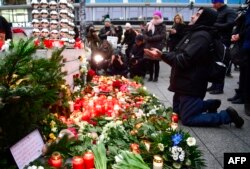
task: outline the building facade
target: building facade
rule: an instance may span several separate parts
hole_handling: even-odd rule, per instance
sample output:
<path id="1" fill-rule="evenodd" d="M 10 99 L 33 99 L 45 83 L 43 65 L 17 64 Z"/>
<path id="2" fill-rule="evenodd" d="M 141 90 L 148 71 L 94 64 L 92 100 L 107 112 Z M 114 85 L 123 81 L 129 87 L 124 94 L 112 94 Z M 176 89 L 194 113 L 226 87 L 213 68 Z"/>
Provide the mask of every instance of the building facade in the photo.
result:
<path id="1" fill-rule="evenodd" d="M 113 22 L 119 21 L 124 22 L 129 21 L 131 22 L 136 21 L 140 21 L 149 20 L 152 15 L 153 11 L 160 10 L 163 14 L 165 20 L 172 21 L 175 14 L 180 13 L 184 16 L 184 21 L 189 21 L 194 11 L 196 11 L 198 7 L 203 6 L 211 6 L 211 0 L 86 0 L 86 9 L 85 7 L 86 15 L 86 21 L 93 22 L 98 24 L 101 23 L 104 15 L 108 14 Z M 14 27 L 31 27 L 31 22 L 32 18 L 31 11 L 32 13 L 31 0 L 0 0 L 0 15 L 4 16 L 12 25 Z M 225 3 L 234 8 L 238 8 L 246 0 L 225 0 Z M 74 6 L 75 22 L 78 23 L 79 19 L 79 0 L 75 0 Z"/>

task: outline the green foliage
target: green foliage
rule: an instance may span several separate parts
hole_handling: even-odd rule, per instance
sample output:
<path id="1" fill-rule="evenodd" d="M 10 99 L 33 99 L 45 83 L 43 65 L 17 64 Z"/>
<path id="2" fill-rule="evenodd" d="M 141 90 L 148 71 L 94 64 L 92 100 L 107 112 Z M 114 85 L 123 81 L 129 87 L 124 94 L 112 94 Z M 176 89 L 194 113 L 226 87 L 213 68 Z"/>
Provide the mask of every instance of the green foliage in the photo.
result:
<path id="1" fill-rule="evenodd" d="M 121 151 L 121 155 L 120 153 L 117 157 L 116 155 L 116 164 L 115 164 L 111 167 L 114 169 L 145 169 L 150 169 L 139 154 L 136 154 L 132 152 L 126 151 Z"/>
<path id="2" fill-rule="evenodd" d="M 61 55 L 63 48 L 54 51 L 50 59 L 45 59 L 47 58 L 35 59 L 34 56 L 37 48 L 34 44 L 33 39 L 23 40 L 25 39 L 21 39 L 16 42 L 11 41 L 10 44 L 9 50 L 0 54 L 0 128 L 0 141 L 1 151 L 5 151 L 8 147 L 16 142 L 35 128 L 39 128 L 37 125 L 49 111 L 49 106 L 55 104 L 59 97 L 59 92 L 61 91 L 61 87 L 65 82 L 63 78 L 65 73 L 61 72 L 62 63 L 61 61 L 63 57 Z"/>
<path id="3" fill-rule="evenodd" d="M 134 81 L 143 85 L 144 83 L 144 82 L 143 78 L 139 76 L 135 76 L 133 79 Z"/>
<path id="4" fill-rule="evenodd" d="M 100 143 L 101 144 L 96 145 L 92 148 L 95 158 L 95 169 L 107 169 L 107 163 L 106 150 L 104 144 Z"/>

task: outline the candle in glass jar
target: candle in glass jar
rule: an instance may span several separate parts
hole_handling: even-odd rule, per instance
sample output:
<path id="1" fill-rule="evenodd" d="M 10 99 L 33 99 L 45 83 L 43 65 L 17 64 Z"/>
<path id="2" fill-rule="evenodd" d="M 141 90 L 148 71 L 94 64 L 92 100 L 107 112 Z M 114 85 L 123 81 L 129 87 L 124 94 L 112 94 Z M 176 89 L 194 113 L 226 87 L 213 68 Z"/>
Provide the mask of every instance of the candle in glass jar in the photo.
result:
<path id="1" fill-rule="evenodd" d="M 94 168 L 94 154 L 90 151 L 89 151 L 85 153 L 83 157 L 85 169 L 89 169 Z"/>
<path id="2" fill-rule="evenodd" d="M 162 169 L 163 167 L 163 160 L 159 155 L 155 155 L 153 161 L 153 169 Z"/>
<path id="3" fill-rule="evenodd" d="M 50 165 L 54 167 L 59 168 L 62 166 L 62 161 L 63 163 L 61 155 L 59 152 L 55 152 L 53 153 L 52 154 L 52 155 L 49 160 L 50 160 Z"/>
<path id="4" fill-rule="evenodd" d="M 76 157 L 73 157 L 72 161 L 72 165 L 73 169 L 84 169 L 84 163 L 83 158 L 79 156 L 74 156 Z"/>

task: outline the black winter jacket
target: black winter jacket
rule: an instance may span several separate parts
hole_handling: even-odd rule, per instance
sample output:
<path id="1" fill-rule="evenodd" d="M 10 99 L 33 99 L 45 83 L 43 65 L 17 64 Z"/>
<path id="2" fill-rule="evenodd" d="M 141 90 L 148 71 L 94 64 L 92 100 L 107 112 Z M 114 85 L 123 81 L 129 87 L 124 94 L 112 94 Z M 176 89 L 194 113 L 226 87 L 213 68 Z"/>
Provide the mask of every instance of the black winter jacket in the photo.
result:
<path id="1" fill-rule="evenodd" d="M 144 34 L 144 38 L 146 46 L 146 48 L 156 48 L 160 50 L 162 50 L 164 47 L 166 39 L 166 25 L 162 23 L 158 25 L 155 25 L 155 30 L 153 34 L 151 30 L 149 31 L 147 31 L 147 28 Z"/>
<path id="2" fill-rule="evenodd" d="M 231 42 L 231 36 L 232 30 L 235 22 L 236 16 L 237 18 L 237 13 L 231 8 L 230 8 L 226 5 L 223 6 L 217 10 L 218 12 L 218 16 L 216 21 L 214 25 L 218 30 L 220 35 L 221 36 L 223 41 L 225 45 L 229 47 L 229 46 Z"/>
<path id="3" fill-rule="evenodd" d="M 112 26 L 108 27 L 103 26 L 105 27 L 101 28 L 98 35 L 101 41 L 108 39 L 107 38 L 107 36 L 112 36 L 116 36 L 116 34 L 114 28 Z M 106 34 L 108 32 L 110 33 L 107 35 Z"/>
<path id="4" fill-rule="evenodd" d="M 212 60 L 210 52 L 210 48 L 209 46 L 212 42 L 212 38 L 210 33 L 210 28 L 203 26 L 196 26 L 187 33 L 176 47 L 176 49 L 174 52 L 164 53 L 161 58 L 172 67 L 171 71 L 170 82 L 169 90 L 179 94 L 190 96 L 203 97 L 205 96 L 208 83 L 208 78 L 209 66 Z"/>

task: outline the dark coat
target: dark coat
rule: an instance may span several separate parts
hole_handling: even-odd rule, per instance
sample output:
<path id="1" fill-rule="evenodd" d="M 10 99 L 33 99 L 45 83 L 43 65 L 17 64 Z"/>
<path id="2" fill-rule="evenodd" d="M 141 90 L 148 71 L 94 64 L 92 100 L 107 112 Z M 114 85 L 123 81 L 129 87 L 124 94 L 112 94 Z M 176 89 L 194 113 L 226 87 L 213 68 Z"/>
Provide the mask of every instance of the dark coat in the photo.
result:
<path id="1" fill-rule="evenodd" d="M 183 37 L 184 35 L 184 30 L 186 26 L 185 24 L 177 24 L 172 27 L 172 28 L 176 30 L 176 33 L 174 34 L 170 34 L 167 41 L 167 47 L 171 50 L 169 51 L 173 51 L 175 47 Z"/>
<path id="2" fill-rule="evenodd" d="M 243 49 L 247 51 L 248 52 L 250 52 L 250 7 L 249 7 L 246 13 L 246 17 L 244 18 L 246 18 L 245 23 L 245 35 L 243 45 Z"/>
<path id="3" fill-rule="evenodd" d="M 105 27 L 101 28 L 98 35 L 101 41 L 108 39 L 107 38 L 107 36 L 112 36 L 116 36 L 116 34 L 114 28 L 112 26 L 108 27 L 103 26 Z M 107 35 L 106 34 L 108 32 L 110 33 Z"/>
<path id="4" fill-rule="evenodd" d="M 11 27 L 7 20 L 2 16 L 0 16 L 0 33 L 4 33 L 5 35 L 5 40 L 10 39 L 12 39 L 12 36 Z"/>
<path id="5" fill-rule="evenodd" d="M 129 46 L 127 47 L 131 49 L 133 45 L 135 42 L 136 32 L 132 29 L 125 31 L 124 36 L 124 38 L 121 44 L 124 45 L 122 44 L 126 44 Z"/>
<path id="6" fill-rule="evenodd" d="M 213 58 L 210 55 L 210 48 L 209 46 L 212 42 L 212 38 L 209 32 L 210 28 L 203 26 L 197 26 L 192 28 L 176 47 L 175 52 L 164 53 L 162 56 L 162 60 L 169 64 L 172 68 L 171 70 L 170 83 L 169 90 L 179 94 L 198 97 L 204 97 L 205 95 L 208 83 L 208 74 L 209 66 Z"/>
<path id="7" fill-rule="evenodd" d="M 218 30 L 224 44 L 229 47 L 229 46 L 231 42 L 231 36 L 232 30 L 235 22 L 236 16 L 237 18 L 237 13 L 231 8 L 226 5 L 223 6 L 217 10 L 218 14 L 217 20 L 216 21 L 214 25 Z"/>
<path id="8" fill-rule="evenodd" d="M 166 28 L 165 24 L 162 23 L 158 25 L 155 25 L 155 30 L 153 34 L 151 30 L 149 31 L 148 32 L 147 27 L 144 33 L 144 37 L 145 43 L 146 44 L 145 48 L 156 48 L 160 50 L 161 50 L 165 47 L 164 46 L 166 39 Z"/>

